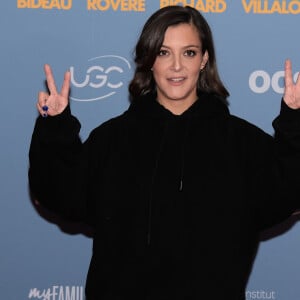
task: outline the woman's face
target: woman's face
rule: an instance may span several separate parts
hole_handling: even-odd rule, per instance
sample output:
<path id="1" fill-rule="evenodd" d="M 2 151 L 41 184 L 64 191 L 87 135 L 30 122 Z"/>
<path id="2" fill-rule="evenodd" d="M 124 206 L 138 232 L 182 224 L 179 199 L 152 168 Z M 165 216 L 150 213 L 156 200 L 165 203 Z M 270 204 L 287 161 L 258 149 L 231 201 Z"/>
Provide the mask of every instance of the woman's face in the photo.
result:
<path id="1" fill-rule="evenodd" d="M 193 25 L 184 23 L 175 26 L 171 26 L 166 30 L 163 43 L 152 68 L 154 79 L 156 83 L 158 101 L 166 107 L 183 104 L 188 107 L 197 100 L 197 83 L 200 71 L 204 68 L 208 58 L 207 51 L 202 56 L 202 47 L 197 30 Z"/>

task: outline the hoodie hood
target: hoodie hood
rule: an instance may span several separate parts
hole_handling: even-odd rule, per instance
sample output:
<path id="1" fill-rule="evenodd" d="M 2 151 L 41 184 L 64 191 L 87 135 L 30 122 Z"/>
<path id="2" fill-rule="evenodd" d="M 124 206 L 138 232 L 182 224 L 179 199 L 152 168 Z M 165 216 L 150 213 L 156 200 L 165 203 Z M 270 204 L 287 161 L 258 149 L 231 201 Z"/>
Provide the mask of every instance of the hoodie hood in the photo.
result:
<path id="1" fill-rule="evenodd" d="M 137 98 L 132 102 L 128 110 L 128 113 L 138 115 L 142 118 L 146 116 L 156 118 L 181 117 L 212 117 L 229 115 L 229 110 L 227 105 L 226 100 L 216 95 L 203 92 L 198 92 L 198 99 L 185 111 L 180 115 L 175 115 L 170 111 L 164 107 L 156 100 L 157 98 L 156 94 L 150 93 Z"/>

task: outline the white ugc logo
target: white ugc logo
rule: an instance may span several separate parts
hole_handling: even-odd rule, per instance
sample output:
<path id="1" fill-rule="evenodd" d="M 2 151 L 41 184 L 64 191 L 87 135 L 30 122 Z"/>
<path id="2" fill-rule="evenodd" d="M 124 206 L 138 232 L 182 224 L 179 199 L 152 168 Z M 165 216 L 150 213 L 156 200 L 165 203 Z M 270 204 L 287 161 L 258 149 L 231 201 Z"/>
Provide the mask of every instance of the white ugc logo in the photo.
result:
<path id="1" fill-rule="evenodd" d="M 70 96 L 70 99 L 77 101 L 94 101 L 103 99 L 111 96 L 115 94 L 117 89 L 121 88 L 124 84 L 124 74 L 125 70 L 130 70 L 131 68 L 129 61 L 123 57 L 114 55 L 103 55 L 88 60 L 88 66 L 82 77 L 80 68 L 77 69 L 73 66 L 70 67 L 71 79 L 71 83 L 75 91 L 76 92 L 81 95 L 74 96 Z M 88 92 L 89 96 L 86 95 Z"/>

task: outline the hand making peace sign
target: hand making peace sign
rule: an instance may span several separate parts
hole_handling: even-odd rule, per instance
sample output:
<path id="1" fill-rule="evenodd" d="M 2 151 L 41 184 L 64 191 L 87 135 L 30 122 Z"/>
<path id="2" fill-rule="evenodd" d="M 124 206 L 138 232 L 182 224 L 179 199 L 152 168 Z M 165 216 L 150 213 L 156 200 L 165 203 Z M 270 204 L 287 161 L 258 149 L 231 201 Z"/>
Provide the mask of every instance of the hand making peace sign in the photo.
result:
<path id="1" fill-rule="evenodd" d="M 292 67 L 291 61 L 286 59 L 285 64 L 285 89 L 284 93 L 283 98 L 285 102 L 289 107 L 293 109 L 297 109 L 300 108 L 300 71 L 297 78 L 296 83 L 293 82 Z"/>
<path id="2" fill-rule="evenodd" d="M 57 90 L 54 78 L 50 65 L 46 64 L 44 68 L 46 79 L 47 84 L 50 94 L 43 91 L 39 92 L 38 99 L 37 108 L 39 112 L 42 116 L 54 116 L 62 113 L 67 106 L 69 101 L 70 81 L 70 73 L 68 70 L 65 74 L 61 90 L 59 93 Z"/>

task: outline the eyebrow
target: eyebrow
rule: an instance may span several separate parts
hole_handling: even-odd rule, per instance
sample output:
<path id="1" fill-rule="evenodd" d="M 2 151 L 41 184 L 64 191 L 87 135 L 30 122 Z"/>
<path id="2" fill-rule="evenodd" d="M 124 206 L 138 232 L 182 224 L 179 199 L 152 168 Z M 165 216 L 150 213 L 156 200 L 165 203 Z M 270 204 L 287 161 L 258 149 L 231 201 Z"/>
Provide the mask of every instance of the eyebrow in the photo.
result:
<path id="1" fill-rule="evenodd" d="M 201 49 L 201 46 L 200 45 L 196 45 L 193 44 L 189 45 L 182 47 L 183 49 L 192 48 L 196 48 Z M 170 49 L 171 47 L 164 45 L 160 46 L 166 48 Z"/>

